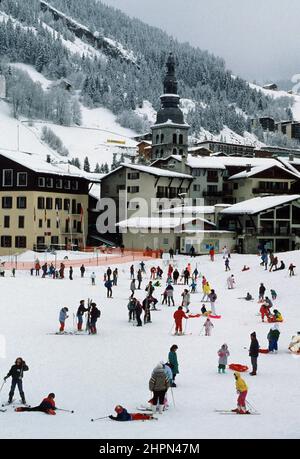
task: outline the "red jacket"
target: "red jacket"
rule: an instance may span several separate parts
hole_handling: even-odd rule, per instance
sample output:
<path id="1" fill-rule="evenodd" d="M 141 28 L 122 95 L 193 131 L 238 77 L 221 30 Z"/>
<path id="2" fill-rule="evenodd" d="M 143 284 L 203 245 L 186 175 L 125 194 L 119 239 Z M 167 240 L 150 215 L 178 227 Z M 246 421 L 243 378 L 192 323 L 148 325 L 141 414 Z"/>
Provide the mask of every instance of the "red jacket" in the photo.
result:
<path id="1" fill-rule="evenodd" d="M 183 318 L 188 319 L 188 318 L 183 310 L 177 310 L 174 314 L 173 316 L 176 322 L 181 322 Z"/>
<path id="2" fill-rule="evenodd" d="M 55 403 L 54 399 L 50 398 L 46 398 L 41 402 L 40 407 L 41 407 L 45 409 L 51 409 L 55 410 L 56 406 L 55 408 Z"/>

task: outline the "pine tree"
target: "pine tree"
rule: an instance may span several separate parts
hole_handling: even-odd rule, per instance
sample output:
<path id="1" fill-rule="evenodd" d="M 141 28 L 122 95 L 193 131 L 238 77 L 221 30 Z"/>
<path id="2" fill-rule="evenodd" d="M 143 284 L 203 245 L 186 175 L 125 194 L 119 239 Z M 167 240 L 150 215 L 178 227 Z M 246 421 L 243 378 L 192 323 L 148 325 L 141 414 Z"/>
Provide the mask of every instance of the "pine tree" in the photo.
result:
<path id="1" fill-rule="evenodd" d="M 85 172 L 90 172 L 90 165 L 88 157 L 86 156 L 84 160 L 84 164 L 83 168 Z"/>

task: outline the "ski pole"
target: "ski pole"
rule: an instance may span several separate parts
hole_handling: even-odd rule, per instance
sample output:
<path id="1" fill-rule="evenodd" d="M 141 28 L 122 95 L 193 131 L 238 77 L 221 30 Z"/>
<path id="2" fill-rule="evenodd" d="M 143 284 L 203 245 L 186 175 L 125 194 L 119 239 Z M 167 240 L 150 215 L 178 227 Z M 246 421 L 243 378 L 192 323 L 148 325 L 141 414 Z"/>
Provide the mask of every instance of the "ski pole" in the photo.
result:
<path id="1" fill-rule="evenodd" d="M 184 332 L 185 335 L 186 333 L 186 332 L 188 320 L 186 319 L 185 327 Z"/>
<path id="2" fill-rule="evenodd" d="M 173 389 L 171 386 L 171 393 L 174 407 L 176 407 L 174 396 Z"/>
<path id="3" fill-rule="evenodd" d="M 73 410 L 69 410 L 58 408 L 55 409 L 58 411 L 68 412 L 73 414 L 75 412 Z"/>
<path id="4" fill-rule="evenodd" d="M 2 390 L 6 382 L 6 381 L 5 379 L 1 386 L 0 390 L 0 394 Z"/>
<path id="5" fill-rule="evenodd" d="M 173 323 L 171 328 L 169 332 L 169 334 L 171 334 L 173 330 L 174 326 L 174 323 Z"/>
<path id="6" fill-rule="evenodd" d="M 252 405 L 250 405 L 252 404 L 247 401 L 249 400 L 246 400 L 246 402 L 250 409 L 251 410 L 254 412 L 258 412 L 256 408 Z"/>
<path id="7" fill-rule="evenodd" d="M 204 325 L 203 325 L 199 333 L 199 336 L 201 336 L 203 331 L 204 331 Z"/>
<path id="8" fill-rule="evenodd" d="M 110 417 L 108 416 L 103 416 L 105 417 L 94 418 L 96 419 L 91 419 L 91 422 L 95 422 L 96 421 L 106 419 Z"/>

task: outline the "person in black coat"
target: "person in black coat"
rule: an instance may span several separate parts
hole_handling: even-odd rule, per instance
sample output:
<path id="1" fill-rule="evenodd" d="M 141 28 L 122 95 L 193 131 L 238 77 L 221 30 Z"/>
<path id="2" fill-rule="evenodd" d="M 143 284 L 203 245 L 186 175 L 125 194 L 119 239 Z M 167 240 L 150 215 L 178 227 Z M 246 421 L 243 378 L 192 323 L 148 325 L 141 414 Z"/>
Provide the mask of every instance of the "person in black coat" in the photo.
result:
<path id="1" fill-rule="evenodd" d="M 79 332 L 80 331 L 82 330 L 83 321 L 83 317 L 86 311 L 87 313 L 88 309 L 89 308 L 85 308 L 85 301 L 83 300 L 81 300 L 77 312 L 77 318 L 78 322 L 77 327 Z"/>
<path id="2" fill-rule="evenodd" d="M 21 398 L 23 404 L 26 404 L 25 395 L 23 389 L 23 382 L 22 384 L 23 375 L 24 371 L 28 371 L 29 369 L 25 361 L 21 358 L 17 358 L 15 362 L 15 365 L 13 365 L 4 380 L 5 381 L 10 377 L 12 378 L 12 382 L 11 387 L 9 394 L 9 398 L 8 403 L 12 403 L 13 398 L 15 390 L 15 387 L 18 386 L 18 388 Z"/>
<path id="3" fill-rule="evenodd" d="M 100 319 L 101 314 L 100 310 L 97 307 L 96 303 L 91 303 L 91 306 L 89 314 L 90 318 L 90 328 L 91 334 L 96 334 L 97 332 L 96 323 L 98 319 L 99 317 Z"/>
<path id="4" fill-rule="evenodd" d="M 257 359 L 259 355 L 259 343 L 256 337 L 256 333 L 254 332 L 250 335 L 251 337 L 251 342 L 249 352 L 249 356 L 251 357 L 252 371 L 250 374 L 251 376 L 255 376 L 257 373 Z"/>

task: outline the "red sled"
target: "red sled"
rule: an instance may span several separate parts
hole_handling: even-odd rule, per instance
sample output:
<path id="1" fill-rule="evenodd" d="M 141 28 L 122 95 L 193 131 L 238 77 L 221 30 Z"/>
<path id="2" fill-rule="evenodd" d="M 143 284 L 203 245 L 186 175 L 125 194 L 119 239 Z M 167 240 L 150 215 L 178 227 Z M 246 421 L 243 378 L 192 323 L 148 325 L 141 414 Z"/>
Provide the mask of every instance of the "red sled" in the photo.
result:
<path id="1" fill-rule="evenodd" d="M 196 314 L 196 315 L 189 314 L 188 317 L 191 318 L 199 318 L 203 315 L 200 314 Z"/>
<path id="2" fill-rule="evenodd" d="M 259 353 L 264 354 L 268 354 L 269 352 L 269 350 L 267 349 L 259 349 Z"/>
<path id="3" fill-rule="evenodd" d="M 209 318 L 216 319 L 221 319 L 222 316 L 219 316 L 209 315 Z"/>
<path id="4" fill-rule="evenodd" d="M 230 364 L 229 367 L 230 370 L 236 371 L 241 373 L 246 372 L 248 371 L 248 367 L 243 365 L 237 364 Z"/>

